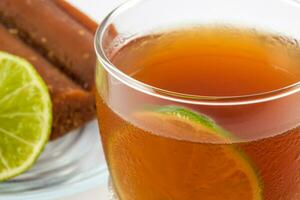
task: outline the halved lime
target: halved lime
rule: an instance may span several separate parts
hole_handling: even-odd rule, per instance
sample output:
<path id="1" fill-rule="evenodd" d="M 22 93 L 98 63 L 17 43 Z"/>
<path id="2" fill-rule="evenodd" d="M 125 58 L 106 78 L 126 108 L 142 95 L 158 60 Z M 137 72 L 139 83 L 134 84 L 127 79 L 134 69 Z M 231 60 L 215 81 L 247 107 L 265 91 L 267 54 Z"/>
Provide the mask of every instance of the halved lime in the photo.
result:
<path id="1" fill-rule="evenodd" d="M 4 181 L 22 173 L 31 167 L 39 156 L 48 140 L 50 134 L 52 121 L 52 110 L 51 101 L 47 87 L 32 65 L 23 59 L 0 51 L 0 181 Z"/>
<path id="2" fill-rule="evenodd" d="M 252 161 L 234 142 L 235 137 L 218 125 L 209 117 L 183 107 L 173 106 L 162 106 L 143 109 L 133 113 L 134 123 L 137 127 L 130 125 L 120 127 L 122 128 L 111 133 L 108 146 L 108 159 L 113 180 L 118 192 L 122 199 L 127 200 L 144 199 L 142 200 L 163 199 L 199 199 L 262 200 L 262 185 L 258 174 Z"/>

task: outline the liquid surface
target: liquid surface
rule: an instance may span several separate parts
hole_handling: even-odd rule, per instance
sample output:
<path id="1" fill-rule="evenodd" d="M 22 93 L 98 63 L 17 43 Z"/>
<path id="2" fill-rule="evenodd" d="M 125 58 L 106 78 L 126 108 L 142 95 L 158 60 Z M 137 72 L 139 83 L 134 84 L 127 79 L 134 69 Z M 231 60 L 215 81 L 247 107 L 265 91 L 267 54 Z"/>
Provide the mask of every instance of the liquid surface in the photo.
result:
<path id="1" fill-rule="evenodd" d="M 118 81 L 99 66 L 97 74 L 97 83 L 98 93 L 96 97 L 101 136 L 111 176 L 117 194 L 121 200 L 260 200 L 300 200 L 300 127 L 300 97 L 298 93 L 282 98 L 266 102 L 243 105 L 223 106 L 195 105 L 186 104 L 160 99 L 135 90 Z M 112 62 L 121 70 L 136 79 L 153 86 L 172 91 L 188 94 L 207 96 L 233 96 L 250 95 L 275 90 L 300 81 L 300 49 L 291 41 L 281 36 L 239 29 L 227 29 L 219 27 L 212 28 L 195 28 L 168 32 L 136 38 L 118 49 L 111 58 Z M 211 119 L 215 124 L 228 132 L 232 137 L 219 133 L 220 138 L 208 137 L 204 129 L 198 128 L 204 125 L 189 121 L 189 117 L 176 113 L 172 116 L 158 114 L 153 110 L 142 111 L 149 105 L 165 108 L 175 106 L 198 115 L 204 115 Z M 220 139 L 224 138 L 230 142 L 222 143 Z"/>
<path id="2" fill-rule="evenodd" d="M 236 96 L 247 95 L 266 92 L 282 88 L 300 80 L 300 69 L 299 71 L 300 60 L 295 56 L 300 56 L 300 51 L 293 49 L 276 36 L 259 33 L 253 31 L 219 28 L 196 28 L 171 32 L 159 35 L 142 37 L 132 41 L 117 52 L 112 61 L 116 66 L 127 74 L 144 83 L 160 88 L 172 91 L 189 94 L 205 96 Z M 296 57 L 293 61 L 291 55 Z"/>

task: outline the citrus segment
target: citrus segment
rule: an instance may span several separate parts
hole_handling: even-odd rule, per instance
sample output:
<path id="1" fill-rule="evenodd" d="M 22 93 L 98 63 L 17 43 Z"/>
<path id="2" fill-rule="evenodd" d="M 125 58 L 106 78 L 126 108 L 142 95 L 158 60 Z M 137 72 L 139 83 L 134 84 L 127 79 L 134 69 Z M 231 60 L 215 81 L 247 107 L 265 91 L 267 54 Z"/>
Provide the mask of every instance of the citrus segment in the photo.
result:
<path id="1" fill-rule="evenodd" d="M 217 200 L 262 200 L 262 189 L 260 180 L 251 161 L 236 145 L 229 143 L 231 137 L 229 133 L 217 125 L 208 117 L 180 107 L 166 106 L 167 107 L 156 108 L 152 110 L 141 111 L 134 113 L 135 123 L 138 126 L 129 125 L 119 128 L 112 132 L 110 140 L 108 142 L 108 159 L 114 184 L 122 200 L 157 200 L 161 199 L 168 200 L 187 200 L 194 199 Z M 219 144 L 208 143 L 208 139 L 213 139 L 213 142 L 219 142 Z M 182 136 L 179 134 L 189 134 L 189 137 Z M 185 140 L 188 138 L 195 140 Z M 204 142 L 200 142 L 202 138 Z M 175 133 L 175 136 L 170 134 Z"/>

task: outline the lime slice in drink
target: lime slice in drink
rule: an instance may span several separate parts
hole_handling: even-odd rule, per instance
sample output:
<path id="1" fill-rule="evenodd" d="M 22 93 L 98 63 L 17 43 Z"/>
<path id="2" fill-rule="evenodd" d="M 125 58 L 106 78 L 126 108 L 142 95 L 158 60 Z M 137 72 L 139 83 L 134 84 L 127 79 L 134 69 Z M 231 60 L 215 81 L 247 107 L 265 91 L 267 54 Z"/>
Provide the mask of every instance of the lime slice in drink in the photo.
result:
<path id="1" fill-rule="evenodd" d="M 31 167 L 39 156 L 48 140 L 51 131 L 52 115 L 52 110 L 51 101 L 47 87 L 39 75 L 35 70 L 32 65 L 23 59 L 0 51 L 0 181 L 5 181 L 22 173 Z"/>
<path id="2" fill-rule="evenodd" d="M 211 199 L 250 200 L 262 200 L 262 188 L 260 178 L 251 160 L 234 142 L 236 139 L 233 135 L 216 124 L 213 120 L 206 116 L 182 107 L 174 106 L 162 106 L 149 108 L 137 111 L 133 115 L 135 127 L 131 125 L 123 128 L 112 133 L 108 146 L 108 159 L 114 184 L 118 191 L 122 199 L 141 199 L 145 200 L 156 199 Z"/>
<path id="3" fill-rule="evenodd" d="M 236 139 L 233 135 L 219 126 L 211 119 L 205 115 L 188 110 L 188 109 L 176 106 L 163 106 L 159 107 L 155 106 L 151 106 L 146 109 L 142 111 L 134 113 L 134 118 L 137 119 L 138 123 L 143 123 L 143 126 L 148 130 L 152 130 L 153 133 L 163 132 L 164 136 L 177 139 L 191 141 L 205 143 L 203 142 L 212 143 L 233 143 Z"/>

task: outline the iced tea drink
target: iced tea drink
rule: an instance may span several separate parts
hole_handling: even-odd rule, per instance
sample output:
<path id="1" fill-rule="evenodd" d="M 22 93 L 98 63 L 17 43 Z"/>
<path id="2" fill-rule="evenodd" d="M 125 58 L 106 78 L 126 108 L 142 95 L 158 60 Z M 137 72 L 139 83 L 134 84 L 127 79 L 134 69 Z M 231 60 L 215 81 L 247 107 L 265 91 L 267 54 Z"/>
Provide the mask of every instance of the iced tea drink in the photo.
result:
<path id="1" fill-rule="evenodd" d="M 300 48 L 290 45 L 290 41 L 283 41 L 280 36 L 246 30 L 215 27 L 178 30 L 136 38 L 120 48 L 111 58 L 113 64 L 129 76 L 146 84 L 162 89 L 187 95 L 209 96 L 213 98 L 223 98 L 225 105 L 203 105 L 165 100 L 135 90 L 108 76 L 106 71 L 99 66 L 98 71 L 98 89 L 97 102 L 101 134 L 106 155 L 113 183 L 121 200 L 160 200 L 164 199 L 177 200 L 201 199 L 210 200 L 254 200 L 258 199 L 279 200 L 284 193 L 286 199 L 298 199 L 300 190 L 300 131 L 298 127 L 300 119 L 300 97 L 298 93 L 279 98 L 268 93 L 276 91 L 298 82 L 300 78 Z M 226 105 L 226 98 L 233 96 L 240 99 L 247 98 L 250 102 L 243 105 L 232 102 Z M 272 98 L 259 103 L 256 98 Z"/>
<path id="2" fill-rule="evenodd" d="M 103 50 L 97 70 L 96 84 L 97 88 L 96 98 L 101 138 L 115 194 L 121 200 L 300 200 L 300 95 L 299 91 L 300 69 L 300 48 L 297 40 L 270 32 L 244 28 L 214 25 L 206 26 L 180 27 L 132 37 L 125 42 L 121 40 L 114 41 Z"/>

